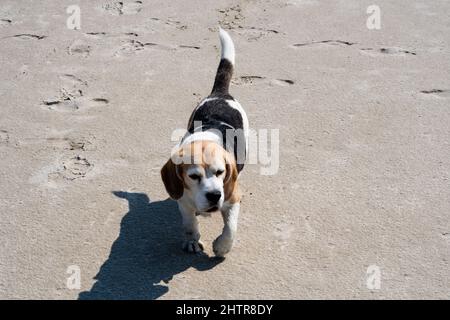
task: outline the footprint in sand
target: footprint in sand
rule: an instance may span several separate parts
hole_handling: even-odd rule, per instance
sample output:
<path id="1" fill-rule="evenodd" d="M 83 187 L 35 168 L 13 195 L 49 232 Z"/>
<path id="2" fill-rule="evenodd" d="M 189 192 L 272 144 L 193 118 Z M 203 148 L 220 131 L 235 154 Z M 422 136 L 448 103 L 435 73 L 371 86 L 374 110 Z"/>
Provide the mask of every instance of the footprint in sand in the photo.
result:
<path id="1" fill-rule="evenodd" d="M 113 15 L 125 15 L 136 14 L 140 12 L 141 11 L 143 2 L 141 1 L 112 1 L 103 5 L 103 8 L 109 13 Z"/>
<path id="2" fill-rule="evenodd" d="M 141 42 L 141 41 L 136 40 L 132 39 L 134 40 L 127 40 L 114 54 L 114 56 L 126 56 L 137 53 L 138 52 L 145 49 L 146 45 L 146 44 Z"/>
<path id="3" fill-rule="evenodd" d="M 73 87 L 77 88 L 81 86 L 83 87 L 87 87 L 88 86 L 87 81 L 81 79 L 74 75 L 70 74 L 63 74 L 58 77 L 64 82 L 71 85 Z"/>
<path id="4" fill-rule="evenodd" d="M 185 49 L 193 49 L 198 50 L 202 47 L 199 46 L 191 45 L 180 45 L 176 48 Z"/>
<path id="5" fill-rule="evenodd" d="M 289 86 L 294 84 L 295 82 L 293 80 L 287 79 L 275 79 L 270 81 L 270 84 L 276 86 Z"/>
<path id="6" fill-rule="evenodd" d="M 63 74 L 59 76 L 62 85 L 57 96 L 43 100 L 43 105 L 49 108 L 47 109 L 65 112 L 73 112 L 81 109 L 83 110 L 109 105 L 109 100 L 105 98 L 91 98 L 84 96 L 84 92 L 88 87 L 88 82 L 72 74 Z"/>
<path id="7" fill-rule="evenodd" d="M 97 39 L 110 38 L 133 37 L 138 37 L 138 34 L 135 32 L 117 33 L 97 32 L 88 32 L 84 34 L 91 38 Z"/>
<path id="8" fill-rule="evenodd" d="M 11 37 L 23 40 L 41 40 L 47 37 L 48 36 L 43 35 L 29 34 L 18 34 Z"/>
<path id="9" fill-rule="evenodd" d="M 303 47 L 320 45 L 335 46 L 351 46 L 357 44 L 354 42 L 347 41 L 341 40 L 325 40 L 321 41 L 313 41 L 301 43 L 297 43 L 292 45 L 292 47 L 298 48 L 299 47 Z"/>
<path id="10" fill-rule="evenodd" d="M 175 20 L 170 18 L 166 19 L 162 19 L 154 17 L 153 17 L 149 19 L 152 20 L 150 21 L 157 23 L 162 23 L 169 26 L 174 27 L 177 29 L 182 30 L 183 30 L 187 29 L 187 25 L 182 23 L 181 21 Z"/>
<path id="11" fill-rule="evenodd" d="M 232 84 L 240 86 L 243 85 L 249 85 L 258 84 L 264 81 L 265 79 L 265 77 L 259 76 L 240 76 L 242 77 L 238 77 L 232 80 Z"/>
<path id="12" fill-rule="evenodd" d="M 266 77 L 260 76 L 242 76 L 232 80 L 232 84 L 239 86 L 246 86 L 263 84 L 267 84 L 271 86 L 289 86 L 294 84 L 296 83 L 292 80 L 288 79 L 266 79 Z"/>
<path id="13" fill-rule="evenodd" d="M 55 171 L 48 174 L 48 180 L 54 182 L 61 180 L 67 180 L 71 181 L 82 178 L 86 177 L 89 171 L 92 170 L 93 165 L 84 157 L 78 155 L 74 157 L 63 161 L 61 168 Z"/>
<path id="14" fill-rule="evenodd" d="M 60 79 L 61 85 L 59 100 L 74 100 L 75 98 L 82 97 L 84 93 L 88 86 L 87 82 L 71 74 L 63 74 L 58 77 Z"/>
<path id="15" fill-rule="evenodd" d="M 89 137 L 69 138 L 66 139 L 66 140 L 68 144 L 68 149 L 71 150 L 92 151 L 96 150 L 96 146 L 93 141 L 95 141 L 95 136 L 91 136 Z"/>
<path id="16" fill-rule="evenodd" d="M 135 14 L 139 13 L 142 9 L 142 6 L 143 2 L 141 1 L 132 1 L 134 2 L 129 2 L 123 3 L 123 6 L 121 10 L 121 14 L 129 15 L 131 14 Z"/>
<path id="17" fill-rule="evenodd" d="M 129 56 L 148 49 L 161 50 L 165 51 L 181 49 L 190 50 L 199 50 L 201 46 L 189 45 L 168 45 L 149 42 L 145 43 L 141 42 L 142 41 L 131 39 L 133 40 L 127 40 L 114 54 L 115 57 Z"/>
<path id="18" fill-rule="evenodd" d="M 54 136 L 46 139 L 46 144 L 51 146 L 56 149 L 59 149 L 75 151 L 92 151 L 97 149 L 94 143 L 95 139 L 95 136 L 69 137 L 65 136 L 65 137 Z"/>
<path id="19" fill-rule="evenodd" d="M 76 56 L 80 56 L 85 58 L 89 56 L 91 51 L 91 47 L 83 41 L 81 40 L 75 40 L 67 49 L 67 53 L 70 55 Z"/>
<path id="20" fill-rule="evenodd" d="M 273 234 L 280 249 L 283 250 L 288 246 L 291 241 L 292 236 L 295 232 L 295 227 L 292 225 L 288 223 L 284 222 L 279 222 L 281 223 L 276 224 L 274 229 Z"/>
<path id="21" fill-rule="evenodd" d="M 417 55 L 416 52 L 411 51 L 396 47 L 384 47 L 380 48 L 362 48 L 358 50 L 364 54 L 376 57 L 381 56 L 406 56 L 410 55 L 413 56 Z M 358 43 L 349 41 L 339 40 L 325 40 L 321 41 L 313 41 L 301 43 L 297 43 L 290 46 L 296 48 L 306 47 L 319 45 L 334 46 L 348 47 L 356 45 Z"/>
<path id="22" fill-rule="evenodd" d="M 242 27 L 241 24 L 245 18 L 244 18 L 241 7 L 238 5 L 235 6 L 218 10 L 221 15 L 221 18 L 219 22 L 220 25 L 228 29 L 233 29 Z"/>
<path id="23" fill-rule="evenodd" d="M 109 100 L 104 98 L 92 98 L 94 99 L 89 99 L 86 101 L 85 101 L 84 105 L 91 108 L 93 107 L 94 108 L 105 106 L 109 104 Z"/>
<path id="24" fill-rule="evenodd" d="M 450 98 L 450 90 L 434 89 L 430 89 L 432 90 L 425 90 L 421 91 L 421 94 L 430 96 L 438 98 Z"/>
<path id="25" fill-rule="evenodd" d="M 247 41 L 251 41 L 250 42 L 259 40 L 261 38 L 267 36 L 271 34 L 277 34 L 281 33 L 277 30 L 273 29 L 268 29 L 253 27 L 240 27 L 237 29 L 235 29 L 235 32 L 247 38 Z"/>
<path id="26" fill-rule="evenodd" d="M 63 74 L 58 77 L 61 83 L 61 87 L 58 96 L 43 100 L 43 104 L 49 107 L 49 109 L 55 110 L 66 111 L 72 111 L 80 109 L 76 100 L 83 96 L 83 90 L 88 86 L 87 82 L 71 74 Z"/>
<path id="27" fill-rule="evenodd" d="M 0 27 L 4 27 L 9 26 L 12 24 L 12 20 L 8 19 L 0 19 Z"/>
<path id="28" fill-rule="evenodd" d="M 86 110 L 92 108 L 96 108 L 108 105 L 110 100 L 103 98 L 98 98 L 76 97 L 66 97 L 64 98 L 49 99 L 43 101 L 43 105 L 48 107 L 49 110 L 53 110 L 63 112 L 72 112 L 80 110 Z"/>
<path id="29" fill-rule="evenodd" d="M 61 98 L 63 99 L 57 98 L 51 98 L 43 101 L 43 105 L 48 107 L 49 110 L 63 111 L 66 112 L 75 111 L 79 109 L 79 106 L 75 99 L 67 98 Z"/>
<path id="30" fill-rule="evenodd" d="M 372 56 L 386 56 L 384 55 L 391 56 L 402 56 L 413 55 L 413 56 L 417 55 L 415 52 L 395 47 L 387 47 L 378 49 L 370 48 L 363 48 L 359 50 L 364 54 L 366 54 Z"/>
<path id="31" fill-rule="evenodd" d="M 267 29 L 253 26 L 247 27 L 243 25 L 245 18 L 242 12 L 240 5 L 236 5 L 228 8 L 218 10 L 221 16 L 219 23 L 223 28 L 229 29 L 233 29 L 237 33 L 247 38 L 247 41 L 256 41 L 265 36 L 272 34 L 278 34 L 280 31 L 273 29 Z M 217 32 L 212 27 L 210 31 Z"/>
<path id="32" fill-rule="evenodd" d="M 0 132 L 0 145 L 5 145 L 9 143 L 10 139 L 9 135 L 7 130 L 1 129 Z"/>

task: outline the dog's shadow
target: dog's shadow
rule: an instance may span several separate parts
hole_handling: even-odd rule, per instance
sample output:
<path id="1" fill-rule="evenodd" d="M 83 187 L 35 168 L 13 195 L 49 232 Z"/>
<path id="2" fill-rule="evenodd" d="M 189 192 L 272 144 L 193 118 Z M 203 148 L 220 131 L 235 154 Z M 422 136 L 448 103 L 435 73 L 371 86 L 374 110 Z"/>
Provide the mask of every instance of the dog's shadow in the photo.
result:
<path id="1" fill-rule="evenodd" d="M 133 193 L 114 191 L 114 195 L 127 200 L 129 205 L 129 212 L 122 218 L 119 238 L 112 245 L 109 257 L 101 267 L 94 279 L 97 280 L 90 291 L 81 292 L 78 299 L 155 299 L 167 293 L 169 289 L 166 285 L 175 275 L 191 267 L 201 271 L 209 270 L 222 261 L 221 260 L 209 257 L 205 254 L 187 254 L 181 250 L 181 217 L 176 202 L 169 199 L 163 201 L 151 202 L 147 195 L 143 193 Z"/>

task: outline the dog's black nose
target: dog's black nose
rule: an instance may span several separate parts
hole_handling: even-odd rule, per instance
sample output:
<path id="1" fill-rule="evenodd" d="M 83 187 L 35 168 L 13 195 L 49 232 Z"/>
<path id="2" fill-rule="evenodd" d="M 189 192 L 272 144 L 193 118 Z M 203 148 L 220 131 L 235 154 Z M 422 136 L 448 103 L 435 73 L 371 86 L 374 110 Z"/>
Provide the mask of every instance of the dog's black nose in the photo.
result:
<path id="1" fill-rule="evenodd" d="M 206 197 L 207 199 L 210 203 L 215 204 L 218 202 L 221 197 L 221 192 L 219 191 L 212 191 L 214 192 L 210 192 L 206 193 Z"/>

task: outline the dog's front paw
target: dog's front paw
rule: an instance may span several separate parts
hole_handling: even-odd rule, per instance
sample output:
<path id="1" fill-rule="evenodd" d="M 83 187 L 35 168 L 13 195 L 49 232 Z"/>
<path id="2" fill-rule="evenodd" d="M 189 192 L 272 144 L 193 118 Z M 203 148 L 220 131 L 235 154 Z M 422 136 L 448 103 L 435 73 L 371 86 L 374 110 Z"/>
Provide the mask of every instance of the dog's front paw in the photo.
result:
<path id="1" fill-rule="evenodd" d="M 190 239 L 192 240 L 185 240 L 182 248 L 187 252 L 192 253 L 196 253 L 200 252 L 204 250 L 204 246 L 202 242 L 199 240 L 194 240 Z"/>
<path id="2" fill-rule="evenodd" d="M 218 257 L 223 257 L 231 250 L 233 243 L 233 239 L 230 238 L 223 235 L 220 235 L 213 243 L 213 248 L 214 254 Z"/>

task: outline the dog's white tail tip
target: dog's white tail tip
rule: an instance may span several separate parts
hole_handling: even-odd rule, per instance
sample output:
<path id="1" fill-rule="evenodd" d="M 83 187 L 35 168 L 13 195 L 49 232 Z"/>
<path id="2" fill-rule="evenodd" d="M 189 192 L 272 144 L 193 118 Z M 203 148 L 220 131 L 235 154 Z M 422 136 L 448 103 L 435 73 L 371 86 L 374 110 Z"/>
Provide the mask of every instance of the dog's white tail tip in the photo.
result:
<path id="1" fill-rule="evenodd" d="M 229 34 L 225 30 L 220 27 L 219 28 L 219 35 L 221 43 L 221 59 L 226 59 L 229 61 L 234 65 L 235 63 L 235 49 L 234 44 Z"/>

